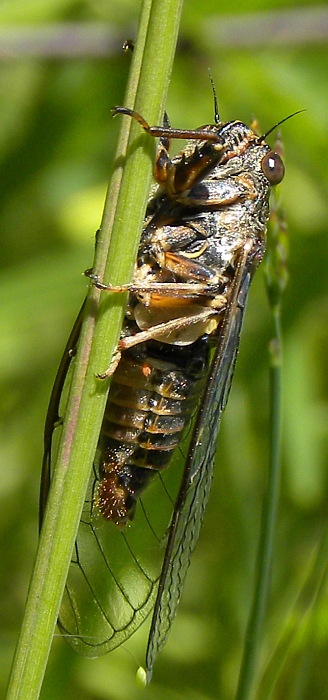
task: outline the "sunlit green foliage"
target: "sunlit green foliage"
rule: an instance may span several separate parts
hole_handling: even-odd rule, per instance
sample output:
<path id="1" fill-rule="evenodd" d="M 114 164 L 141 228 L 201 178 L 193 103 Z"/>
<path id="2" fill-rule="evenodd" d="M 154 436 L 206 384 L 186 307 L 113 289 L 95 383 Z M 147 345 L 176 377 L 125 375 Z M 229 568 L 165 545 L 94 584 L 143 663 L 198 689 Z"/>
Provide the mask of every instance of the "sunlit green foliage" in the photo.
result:
<path id="1" fill-rule="evenodd" d="M 66 339 L 87 287 L 81 274 L 92 262 L 95 231 L 99 224 L 118 124 L 110 119 L 110 107 L 122 102 L 130 57 L 120 52 L 120 43 L 130 35 L 139 10 L 138 0 L 73 2 L 53 0 L 46 3 L 7 0 L 0 7 L 1 26 L 19 25 L 22 29 L 62 21 L 107 22 L 116 33 L 116 50 L 106 58 L 43 58 L 8 55 L 0 64 L 1 110 L 0 114 L 1 360 L 0 524 L 1 528 L 0 684 L 4 688 L 24 606 L 37 540 L 37 506 L 44 417 L 53 380 Z M 261 660 L 264 670 L 273 650 L 277 654 L 263 681 L 258 698 L 266 698 L 266 678 L 279 672 L 279 652 L 291 645 L 272 698 L 315 698 L 327 683 L 328 607 L 324 584 L 310 622 L 303 618 L 319 581 L 310 578 L 311 588 L 299 598 L 326 526 L 327 446 L 328 247 L 327 242 L 327 112 L 326 45 L 274 46 L 269 40 L 260 47 L 222 49 L 204 37 L 203 22 L 213 15 L 237 12 L 240 3 L 186 0 L 167 108 L 173 127 L 194 127 L 213 121 L 213 102 L 207 70 L 210 66 L 218 92 L 221 118 L 249 121 L 255 114 L 263 132 L 288 114 L 305 107 L 307 111 L 282 125 L 287 175 L 280 189 L 286 212 L 289 241 L 289 282 L 283 304 L 284 360 L 284 407 L 283 476 L 271 601 Z M 268 389 L 267 348 L 270 337 L 270 315 L 260 268 L 253 283 L 232 392 L 222 426 L 213 491 L 179 611 L 169 642 L 158 660 L 147 698 L 231 698 L 236 685 L 252 586 L 262 492 L 266 474 L 268 446 Z M 43 700 L 137 699 L 143 697 L 133 678 L 144 658 L 146 630 L 141 630 L 128 646 L 136 661 L 123 648 L 94 662 L 78 658 L 61 639 L 55 640 L 42 695 Z M 271 2 L 247 2 L 247 12 L 273 10 Z M 276 10 L 296 5 L 276 2 Z"/>

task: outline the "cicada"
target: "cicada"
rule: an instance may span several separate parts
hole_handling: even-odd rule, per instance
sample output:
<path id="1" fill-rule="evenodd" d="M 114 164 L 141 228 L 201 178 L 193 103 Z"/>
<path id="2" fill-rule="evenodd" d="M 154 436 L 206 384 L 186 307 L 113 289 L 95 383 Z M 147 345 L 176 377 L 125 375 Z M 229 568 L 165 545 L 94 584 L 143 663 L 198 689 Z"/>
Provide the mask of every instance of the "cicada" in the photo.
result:
<path id="1" fill-rule="evenodd" d="M 261 137 L 240 121 L 221 122 L 217 115 L 214 123 L 191 131 L 171 129 L 166 116 L 163 127 L 150 127 L 142 116 L 126 108 L 115 108 L 114 114 L 123 113 L 137 120 L 146 133 L 160 138 L 154 171 L 157 184 L 150 195 L 132 283 L 118 289 L 90 274 L 95 285 L 112 293 L 128 290 L 129 296 L 119 347 L 109 373 L 112 379 L 93 469 L 59 617 L 59 627 L 75 650 L 91 657 L 104 653 L 126 641 L 152 611 L 146 661 L 148 679 L 156 656 L 166 640 L 180 600 L 189 563 L 199 535 L 210 490 L 220 421 L 230 390 L 246 302 L 252 278 L 264 255 L 271 186 L 281 182 L 285 170 L 281 159 L 265 141 L 271 130 Z M 80 315 L 73 330 L 54 387 L 46 423 L 43 480 L 43 503 L 51 476 L 49 460 L 61 409 L 61 395 L 78 340 L 81 322 Z M 177 156 L 170 157 L 170 141 L 176 138 L 188 138 L 188 144 Z"/>

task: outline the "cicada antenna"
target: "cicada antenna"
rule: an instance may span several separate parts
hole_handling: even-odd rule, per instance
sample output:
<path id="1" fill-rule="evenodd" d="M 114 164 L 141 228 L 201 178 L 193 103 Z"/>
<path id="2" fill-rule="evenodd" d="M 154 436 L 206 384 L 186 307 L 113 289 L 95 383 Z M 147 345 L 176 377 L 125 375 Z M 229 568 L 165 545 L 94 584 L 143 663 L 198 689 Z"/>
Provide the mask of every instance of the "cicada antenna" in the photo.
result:
<path id="1" fill-rule="evenodd" d="M 220 122 L 219 111 L 218 106 L 218 102 L 216 90 L 213 78 L 211 72 L 210 68 L 209 67 L 208 71 L 213 93 L 214 103 L 214 118 L 215 124 L 219 124 Z"/>
<path id="2" fill-rule="evenodd" d="M 263 135 L 258 138 L 258 143 L 260 143 L 266 139 L 272 132 L 282 124 L 293 117 L 301 113 L 306 111 L 306 109 L 302 109 L 293 113 L 281 120 L 272 127 Z"/>

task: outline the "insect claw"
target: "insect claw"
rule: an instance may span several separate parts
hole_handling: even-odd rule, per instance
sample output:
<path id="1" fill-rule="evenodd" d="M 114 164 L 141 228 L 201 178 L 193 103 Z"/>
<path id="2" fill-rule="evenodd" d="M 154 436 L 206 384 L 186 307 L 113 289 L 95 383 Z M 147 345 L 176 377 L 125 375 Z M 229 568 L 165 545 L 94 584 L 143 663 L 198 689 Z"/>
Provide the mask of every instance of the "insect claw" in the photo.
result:
<path id="1" fill-rule="evenodd" d="M 96 373 L 96 378 L 99 379 L 104 380 L 110 378 L 114 373 L 117 368 L 119 363 L 121 359 L 122 354 L 120 350 L 118 349 L 117 348 L 113 355 L 109 366 L 105 372 L 103 373 Z"/>
<path id="2" fill-rule="evenodd" d="M 99 276 L 93 273 L 93 268 L 90 268 L 85 270 L 84 275 L 87 277 L 95 284 L 98 282 L 99 278 Z"/>

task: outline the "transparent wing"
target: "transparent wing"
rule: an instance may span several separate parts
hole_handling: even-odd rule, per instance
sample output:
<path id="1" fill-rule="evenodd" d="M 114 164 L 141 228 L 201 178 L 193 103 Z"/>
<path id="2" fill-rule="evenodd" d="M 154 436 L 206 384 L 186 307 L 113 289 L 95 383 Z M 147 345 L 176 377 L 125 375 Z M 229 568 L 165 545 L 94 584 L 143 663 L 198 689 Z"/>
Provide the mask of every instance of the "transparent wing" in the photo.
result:
<path id="1" fill-rule="evenodd" d="M 166 535 L 181 478 L 183 463 L 177 464 L 180 456 L 178 452 L 176 464 L 151 484 L 138 504 L 133 522 L 122 530 L 102 517 L 94 506 L 98 483 L 97 464 L 96 459 L 94 473 L 91 477 L 60 610 L 58 624 L 63 635 L 72 647 L 85 656 L 94 657 L 107 652 L 122 644 L 142 623 L 154 606 L 165 549 Z M 42 520 L 52 475 L 51 469 L 56 460 L 56 453 L 62 428 L 62 418 L 65 412 L 73 362 L 82 322 L 83 306 L 74 326 L 63 355 L 53 388 L 46 420 L 44 439 L 45 444 L 40 495 L 40 524 Z"/>
<path id="2" fill-rule="evenodd" d="M 181 481 L 181 471 L 169 470 L 170 474 L 165 475 L 166 484 L 161 477 L 151 484 L 139 502 L 133 522 L 121 530 L 113 523 L 107 521 L 95 510 L 93 494 L 97 488 L 98 480 L 96 474 L 90 485 L 79 529 L 59 616 L 59 627 L 69 643 L 75 650 L 86 656 L 95 657 L 112 650 L 127 640 L 143 622 L 154 606 L 165 549 L 165 538 L 173 507 L 170 491 L 175 495 L 179 485 L 171 482 L 172 475 L 177 482 Z"/>
<path id="3" fill-rule="evenodd" d="M 148 679 L 150 679 L 155 658 L 165 641 L 175 616 L 192 554 L 197 542 L 210 491 L 213 473 L 213 467 L 221 416 L 227 401 L 233 376 L 247 296 L 252 276 L 263 253 L 262 244 L 248 242 L 245 246 L 238 265 L 231 293 L 230 301 L 222 327 L 218 346 L 213 359 L 210 373 L 192 435 L 182 481 L 171 522 L 168 539 L 150 631 L 146 660 Z"/>

